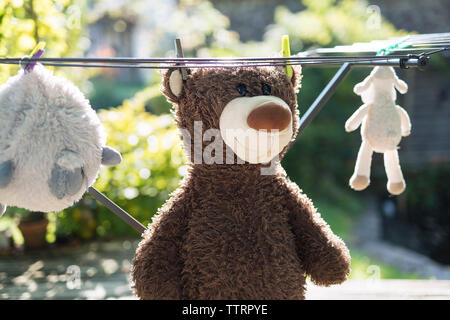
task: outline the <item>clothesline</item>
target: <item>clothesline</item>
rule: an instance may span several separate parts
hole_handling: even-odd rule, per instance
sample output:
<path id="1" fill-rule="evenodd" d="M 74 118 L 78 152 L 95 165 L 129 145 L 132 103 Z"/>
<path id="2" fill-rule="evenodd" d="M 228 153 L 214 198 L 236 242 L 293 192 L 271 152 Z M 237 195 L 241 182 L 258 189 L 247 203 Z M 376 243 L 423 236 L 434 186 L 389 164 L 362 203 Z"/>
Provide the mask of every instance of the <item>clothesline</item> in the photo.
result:
<path id="1" fill-rule="evenodd" d="M 381 56 L 329 57 L 309 57 L 267 58 L 213 58 L 209 59 L 199 58 L 151 58 L 147 59 L 143 58 L 37 58 L 29 59 L 26 61 L 35 61 L 47 66 L 68 67 L 112 68 L 167 69 L 182 68 L 222 68 L 245 67 L 284 66 L 291 65 L 314 66 L 339 66 L 347 63 L 357 66 L 397 66 L 401 67 L 405 62 L 409 66 L 423 66 L 426 62 L 429 53 L 424 53 L 419 55 L 404 54 L 404 55 Z M 20 64 L 24 58 L 0 58 L 0 64 Z M 442 48 L 442 50 L 449 50 L 450 48 Z"/>
<path id="2" fill-rule="evenodd" d="M 162 69 L 181 68 L 223 68 L 246 67 L 281 66 L 293 65 L 312 66 L 340 66 L 346 63 L 356 66 L 372 66 L 421 67 L 427 64 L 429 56 L 436 53 L 450 50 L 450 33 L 436 33 L 430 34 L 411 35 L 401 38 L 393 38 L 385 40 L 375 40 L 370 42 L 356 43 L 346 46 L 337 46 L 333 48 L 322 48 L 301 52 L 295 55 L 287 57 L 232 57 L 210 58 L 191 58 L 181 57 L 173 58 L 169 57 L 157 58 L 115 57 L 110 58 L 86 57 L 52 58 L 14 58 L 5 57 L 0 59 L 0 64 L 20 64 L 26 59 L 27 62 L 39 62 L 44 65 L 62 67 L 118 68 Z M 354 53 L 354 55 L 344 55 L 347 53 Z"/>

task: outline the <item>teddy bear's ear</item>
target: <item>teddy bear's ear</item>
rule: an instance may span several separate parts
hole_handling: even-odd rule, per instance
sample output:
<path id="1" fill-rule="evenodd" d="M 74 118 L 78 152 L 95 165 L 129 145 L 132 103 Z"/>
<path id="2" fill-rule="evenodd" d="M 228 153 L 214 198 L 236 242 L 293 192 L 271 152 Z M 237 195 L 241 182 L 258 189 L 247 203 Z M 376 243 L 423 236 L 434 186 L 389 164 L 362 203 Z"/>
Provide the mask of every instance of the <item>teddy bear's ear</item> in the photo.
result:
<path id="1" fill-rule="evenodd" d="M 293 74 L 290 80 L 292 85 L 293 85 L 295 92 L 299 92 L 298 91 L 301 86 L 302 74 L 302 69 L 300 65 L 294 65 L 292 66 Z"/>
<path id="2" fill-rule="evenodd" d="M 179 69 L 168 69 L 163 76 L 163 86 L 162 91 L 165 96 L 172 102 L 178 102 L 178 101 L 183 89 L 183 82 L 182 75 Z"/>
<path id="3" fill-rule="evenodd" d="M 293 72 L 292 71 L 292 76 L 288 79 L 291 83 L 296 93 L 297 93 L 299 89 L 301 86 L 302 73 L 302 69 L 300 65 L 293 65 L 289 67 L 291 67 Z M 285 76 L 289 78 L 286 72 L 286 66 L 276 66 L 275 69 L 279 74 L 279 76 Z"/>

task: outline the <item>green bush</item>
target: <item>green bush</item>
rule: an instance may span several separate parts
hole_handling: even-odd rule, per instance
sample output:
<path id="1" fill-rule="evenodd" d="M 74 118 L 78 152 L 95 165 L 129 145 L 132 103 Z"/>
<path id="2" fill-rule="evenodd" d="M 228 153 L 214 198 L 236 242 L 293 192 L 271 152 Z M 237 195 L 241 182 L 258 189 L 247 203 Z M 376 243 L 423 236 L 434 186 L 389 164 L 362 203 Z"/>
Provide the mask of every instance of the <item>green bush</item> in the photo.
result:
<path id="1" fill-rule="evenodd" d="M 46 42 L 45 57 L 59 57 L 80 55 L 85 49 L 81 40 L 84 33 L 86 2 L 77 0 L 28 0 L 18 1 L 6 0 L 0 2 L 0 57 L 22 57 L 30 53 L 40 40 Z M 57 69 L 57 73 L 63 75 L 80 85 L 90 73 L 87 69 L 80 68 Z M 19 66 L 11 64 L 0 64 L 0 83 L 4 82 L 18 71 Z"/>
<path id="2" fill-rule="evenodd" d="M 90 79 L 93 89 L 89 94 L 88 97 L 93 108 L 97 110 L 100 109 L 108 109 L 116 106 L 121 105 L 124 100 L 134 96 L 138 92 L 143 89 L 144 89 L 145 85 L 138 83 L 124 83 L 118 82 L 116 78 L 104 76 L 97 76 Z"/>

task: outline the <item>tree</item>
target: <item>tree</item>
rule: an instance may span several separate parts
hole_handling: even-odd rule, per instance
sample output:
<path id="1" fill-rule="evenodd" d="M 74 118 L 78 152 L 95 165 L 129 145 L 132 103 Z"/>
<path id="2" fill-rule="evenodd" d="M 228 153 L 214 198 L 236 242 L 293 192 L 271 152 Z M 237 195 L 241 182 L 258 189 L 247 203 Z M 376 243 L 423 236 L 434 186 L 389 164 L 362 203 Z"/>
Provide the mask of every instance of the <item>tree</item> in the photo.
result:
<path id="1" fill-rule="evenodd" d="M 73 56 L 82 53 L 86 48 L 86 38 L 82 38 L 85 23 L 83 15 L 87 1 L 74 0 L 0 0 L 0 57 L 22 57 L 30 53 L 40 40 L 46 42 L 45 55 L 49 57 L 56 57 Z M 73 68 L 72 70 L 62 69 L 57 72 L 79 83 L 88 76 L 87 71 L 80 68 Z M 19 67 L 16 65 L 0 64 L 0 83 L 5 82 L 8 78 L 16 73 Z"/>

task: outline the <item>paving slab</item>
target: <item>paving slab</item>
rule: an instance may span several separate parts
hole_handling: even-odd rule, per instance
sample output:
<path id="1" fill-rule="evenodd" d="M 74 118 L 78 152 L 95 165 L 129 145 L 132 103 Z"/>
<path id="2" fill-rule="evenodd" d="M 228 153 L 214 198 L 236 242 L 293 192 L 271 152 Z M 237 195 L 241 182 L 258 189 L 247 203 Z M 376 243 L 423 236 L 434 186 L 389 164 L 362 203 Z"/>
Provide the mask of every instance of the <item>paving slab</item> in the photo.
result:
<path id="1" fill-rule="evenodd" d="M 16 256 L 0 257 L 0 299 L 136 299 L 131 291 L 130 273 L 131 263 L 138 241 L 137 239 L 128 240 L 90 243 L 75 247 L 52 248 Z M 320 299 L 352 300 L 369 299 L 443 299 L 450 300 L 450 280 L 384 280 L 370 279 L 368 280 L 350 280 L 341 285 L 328 287 L 318 287 L 309 282 L 307 289 L 307 299 L 315 300 Z"/>

